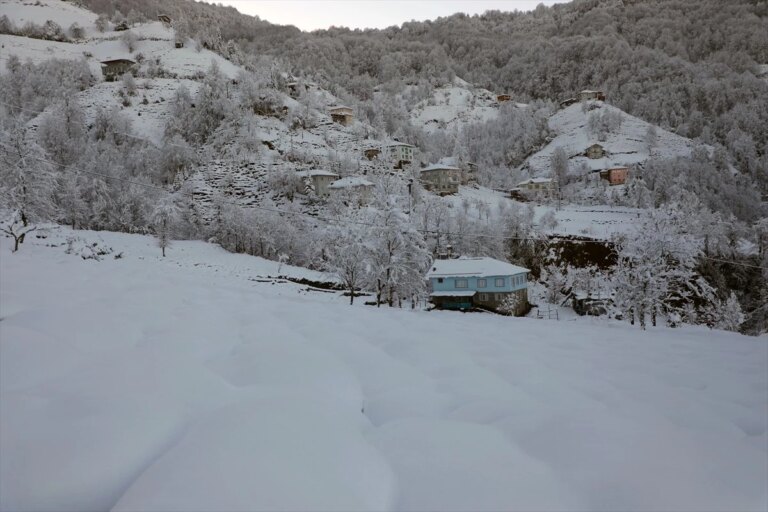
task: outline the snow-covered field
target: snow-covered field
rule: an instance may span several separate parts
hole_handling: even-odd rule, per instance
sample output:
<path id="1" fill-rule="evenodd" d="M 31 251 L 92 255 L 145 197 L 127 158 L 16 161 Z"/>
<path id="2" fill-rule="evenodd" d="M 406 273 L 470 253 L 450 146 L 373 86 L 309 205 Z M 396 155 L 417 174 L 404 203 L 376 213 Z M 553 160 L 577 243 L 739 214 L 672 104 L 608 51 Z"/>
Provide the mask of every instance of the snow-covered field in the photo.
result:
<path id="1" fill-rule="evenodd" d="M 463 209 L 465 201 L 468 205 L 468 212 L 475 217 L 482 217 L 477 208 L 479 202 L 487 205 L 493 213 L 501 207 L 526 207 L 530 204 L 534 210 L 534 219 L 538 224 L 546 213 L 552 212 L 557 222 L 554 228 L 540 226 L 541 231 L 550 234 L 570 236 L 586 236 L 597 239 L 608 239 L 617 234 L 626 234 L 635 232 L 637 223 L 643 213 L 642 209 L 605 205 L 583 206 L 571 204 L 565 204 L 558 208 L 556 204 L 521 203 L 509 198 L 507 194 L 483 187 L 471 187 L 461 186 L 458 195 L 446 196 L 443 200 L 449 202 L 453 208 Z"/>
<path id="2" fill-rule="evenodd" d="M 8 239 L 0 242 L 0 509 L 5 510 L 412 510 L 765 510 L 768 505 L 768 417 L 768 340 L 697 328 L 640 330 L 627 325 L 595 320 L 560 322 L 471 314 L 350 307 L 336 294 L 306 291 L 306 287 L 256 277 L 305 271 L 230 253 L 199 242 L 177 242 L 163 260 L 150 237 L 80 232 L 76 236 L 114 249 L 99 262 L 64 253 L 70 231 L 61 228 L 45 239 L 30 238 L 18 254 L 11 254 Z"/>

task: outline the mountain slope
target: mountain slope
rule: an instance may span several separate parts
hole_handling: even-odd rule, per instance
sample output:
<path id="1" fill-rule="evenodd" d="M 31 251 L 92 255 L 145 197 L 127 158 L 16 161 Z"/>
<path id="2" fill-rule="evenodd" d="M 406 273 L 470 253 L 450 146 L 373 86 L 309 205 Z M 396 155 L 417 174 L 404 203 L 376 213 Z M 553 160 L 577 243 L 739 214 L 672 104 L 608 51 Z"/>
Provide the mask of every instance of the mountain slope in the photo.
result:
<path id="1" fill-rule="evenodd" d="M 528 158 L 522 169 L 527 170 L 532 177 L 551 177 L 551 158 L 556 148 L 563 148 L 569 159 L 569 165 L 573 172 L 580 174 L 594 170 L 598 170 L 621 166 L 634 166 L 641 165 L 651 157 L 662 158 L 689 157 L 693 149 L 701 145 L 691 140 L 654 126 L 624 112 L 605 102 L 596 101 L 583 104 L 573 104 L 555 113 L 549 120 L 549 125 L 554 135 L 551 141 L 543 148 Z M 601 137 L 596 130 L 590 129 L 590 116 L 604 116 L 615 118 L 610 121 L 616 127 L 604 131 Z M 606 154 L 603 158 L 591 159 L 584 155 L 588 147 L 594 144 L 600 144 L 604 149 Z M 649 129 L 653 131 L 653 137 L 649 141 Z"/>

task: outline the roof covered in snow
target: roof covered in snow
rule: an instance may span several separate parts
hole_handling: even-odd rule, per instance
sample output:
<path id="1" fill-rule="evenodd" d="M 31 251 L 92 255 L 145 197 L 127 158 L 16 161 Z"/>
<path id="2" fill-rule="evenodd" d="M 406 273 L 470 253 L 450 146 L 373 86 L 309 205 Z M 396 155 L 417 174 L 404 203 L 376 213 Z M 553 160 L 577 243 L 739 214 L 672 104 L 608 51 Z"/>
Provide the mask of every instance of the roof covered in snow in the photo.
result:
<path id="1" fill-rule="evenodd" d="M 421 170 L 421 172 L 426 172 L 442 170 L 460 171 L 459 167 L 450 166 L 452 165 L 438 164 L 433 164 Z"/>
<path id="2" fill-rule="evenodd" d="M 329 188 L 338 189 L 344 188 L 365 187 L 373 186 L 374 184 L 364 178 L 360 176 L 349 176 L 333 182 L 329 186 Z"/>
<path id="3" fill-rule="evenodd" d="M 335 177 L 339 177 L 339 175 L 335 173 L 329 171 L 317 169 L 312 169 L 310 170 L 296 171 L 297 176 L 301 177 L 324 176 Z"/>
<path id="4" fill-rule="evenodd" d="M 531 272 L 527 269 L 502 261 L 487 257 L 462 257 L 457 259 L 435 260 L 427 274 L 427 278 L 450 276 L 471 276 L 482 277 L 514 275 Z"/>
<path id="5" fill-rule="evenodd" d="M 527 180 L 526 180 L 519 183 L 518 186 L 520 186 L 535 183 L 551 183 L 554 181 L 550 178 L 532 178 Z"/>
<path id="6" fill-rule="evenodd" d="M 393 141 L 386 145 L 389 147 L 409 147 L 413 148 L 414 146 L 409 144 L 397 141 Z"/>

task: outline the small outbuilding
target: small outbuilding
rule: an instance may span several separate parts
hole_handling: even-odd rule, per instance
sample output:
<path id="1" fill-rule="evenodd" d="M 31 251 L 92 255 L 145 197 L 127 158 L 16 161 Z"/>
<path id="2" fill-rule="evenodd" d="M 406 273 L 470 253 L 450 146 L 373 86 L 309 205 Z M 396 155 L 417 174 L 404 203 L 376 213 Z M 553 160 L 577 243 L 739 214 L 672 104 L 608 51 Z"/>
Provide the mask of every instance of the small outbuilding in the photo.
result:
<path id="1" fill-rule="evenodd" d="M 136 62 L 130 59 L 124 58 L 120 59 L 113 59 L 101 61 L 101 68 L 105 81 L 114 81 L 119 79 L 126 73 L 131 72 L 135 69 Z"/>
<path id="2" fill-rule="evenodd" d="M 342 106 L 338 106 L 329 109 L 330 114 L 333 122 L 340 124 L 344 126 L 348 126 L 352 124 L 354 119 L 353 109 L 350 107 Z"/>
<path id="3" fill-rule="evenodd" d="M 381 149 L 377 148 L 369 148 L 364 150 L 364 156 L 370 161 L 371 161 L 378 158 L 378 157 L 381 153 Z"/>
<path id="4" fill-rule="evenodd" d="M 316 196 L 323 198 L 328 197 L 330 193 L 329 188 L 331 184 L 339 179 L 339 175 L 329 171 L 314 169 L 311 170 L 297 171 L 297 176 L 302 179 L 303 179 L 306 185 L 306 192 L 314 192 Z"/>
<path id="5" fill-rule="evenodd" d="M 605 101 L 605 95 L 603 91 L 597 90 L 582 90 L 579 94 L 579 100 L 582 101 L 594 100 L 601 101 Z"/>
<path id="6" fill-rule="evenodd" d="M 517 187 L 519 190 L 530 195 L 545 196 L 553 196 L 556 190 L 556 181 L 550 178 L 533 178 L 520 182 Z"/>
<path id="7" fill-rule="evenodd" d="M 498 95 L 497 96 L 497 102 L 501 103 L 511 101 L 511 95 L 507 94 L 500 94 Z"/>
<path id="8" fill-rule="evenodd" d="M 366 204 L 371 200 L 374 188 L 374 184 L 361 176 L 349 176 L 334 181 L 328 186 L 329 191 L 332 195 L 344 197 L 350 201 L 354 201 L 361 205 Z"/>
<path id="9" fill-rule="evenodd" d="M 628 177 L 629 171 L 628 167 L 615 167 L 600 171 L 600 177 L 608 181 L 611 186 L 617 185 L 621 185 L 626 183 Z"/>
<path id="10" fill-rule="evenodd" d="M 460 182 L 461 184 L 461 169 L 453 166 L 441 164 L 433 164 L 420 170 L 420 180 L 424 188 L 440 196 L 450 195 L 458 193 Z"/>
<path id="11" fill-rule="evenodd" d="M 587 148 L 584 154 L 587 158 L 592 159 L 599 159 L 605 157 L 606 153 L 605 149 L 601 144 L 595 143 Z"/>
<path id="12" fill-rule="evenodd" d="M 171 27 L 172 23 L 172 20 L 170 16 L 166 14 L 160 14 L 159 16 L 158 14 L 158 19 L 163 25 L 167 27 Z"/>

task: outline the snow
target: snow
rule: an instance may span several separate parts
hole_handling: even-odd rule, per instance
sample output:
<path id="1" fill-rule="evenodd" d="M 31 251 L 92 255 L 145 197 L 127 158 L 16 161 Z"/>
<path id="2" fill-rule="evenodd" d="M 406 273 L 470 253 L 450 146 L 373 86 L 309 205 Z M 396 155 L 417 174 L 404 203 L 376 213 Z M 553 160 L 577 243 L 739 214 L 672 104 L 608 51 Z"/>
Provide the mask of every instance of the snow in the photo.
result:
<path id="1" fill-rule="evenodd" d="M 476 88 L 457 77 L 453 83 L 436 89 L 431 97 L 418 103 L 411 111 L 411 120 L 415 125 L 423 127 L 428 134 L 447 129 L 460 129 L 472 124 L 481 123 L 497 119 L 499 106 L 496 100 L 496 95 L 482 88 Z"/>
<path id="2" fill-rule="evenodd" d="M 0 15 L 7 15 L 19 28 L 29 20 L 40 25 L 48 19 L 54 20 L 66 30 L 75 21 L 85 29 L 86 39 L 72 43 L 40 40 L 18 36 L 0 35 L 0 72 L 5 72 L 4 62 L 12 54 L 18 55 L 23 61 L 30 59 L 36 64 L 52 58 L 67 59 L 81 59 L 86 53 L 94 56 L 87 58 L 94 76 L 101 76 L 99 61 L 124 58 L 135 58 L 135 54 L 143 54 L 147 61 L 159 59 L 161 65 L 167 72 L 175 74 L 180 78 L 194 78 L 208 70 L 212 62 L 216 62 L 223 75 L 235 80 L 243 69 L 208 49 L 197 50 L 189 45 L 176 49 L 174 42 L 174 31 L 157 20 L 133 26 L 130 30 L 138 39 L 134 53 L 130 53 L 121 39 L 124 32 L 109 31 L 102 33 L 98 32 L 94 25 L 96 14 L 65 1 L 57 0 L 41 0 L 34 3 L 21 0 L 0 0 Z"/>
<path id="3" fill-rule="evenodd" d="M 89 47 L 84 45 L 53 41 L 49 41 L 5 34 L 0 34 L 0 74 L 8 72 L 6 65 L 11 55 L 17 55 L 22 62 L 30 61 L 36 64 L 52 59 L 77 60 L 86 58 L 84 54 L 89 51 Z M 101 76 L 101 66 L 97 59 L 87 59 L 91 72 L 96 76 Z"/>
<path id="4" fill-rule="evenodd" d="M 0 239 L 0 509 L 5 510 L 556 510 L 765 510 L 768 505 L 768 417 L 768 337 L 751 338 L 701 327 L 639 329 L 612 321 L 589 318 L 563 322 L 497 316 L 350 306 L 340 293 L 316 293 L 300 285 L 255 276 L 285 274 L 314 275 L 309 271 L 225 251 L 202 242 L 174 242 L 164 259 L 151 237 L 74 231 L 61 227 L 43 238 L 29 237 L 18 254 L 10 254 L 10 240 Z M 113 252 L 99 262 L 64 252 L 70 236 L 112 247 Z"/>
<path id="5" fill-rule="evenodd" d="M 336 189 L 350 188 L 359 187 L 370 187 L 374 185 L 373 183 L 360 176 L 349 176 L 335 181 L 329 185 L 329 188 Z"/>
<path id="6" fill-rule="evenodd" d="M 426 172 L 444 170 L 456 171 L 460 171 L 460 169 L 456 167 L 448 165 L 440 164 L 432 164 L 427 167 L 421 169 L 421 172 Z"/>
<path id="7" fill-rule="evenodd" d="M 302 177 L 321 176 L 338 177 L 338 174 L 329 171 L 314 169 L 312 170 L 297 171 L 296 174 L 297 176 Z"/>
<path id="8" fill-rule="evenodd" d="M 66 31 L 75 22 L 86 30 L 92 29 L 97 17 L 95 13 L 78 6 L 73 2 L 68 2 L 60 0 L 0 0 L 0 16 L 5 15 L 19 28 L 29 22 L 41 25 L 47 20 L 51 20 L 57 23 Z"/>
<path id="9" fill-rule="evenodd" d="M 597 170 L 613 167 L 630 166 L 644 162 L 652 156 L 661 158 L 688 157 L 696 144 L 688 139 L 656 127 L 657 140 L 655 145 L 650 151 L 645 137 L 650 124 L 626 113 L 604 102 L 587 102 L 595 109 L 584 112 L 580 103 L 569 106 L 559 111 L 550 118 L 549 125 L 555 134 L 553 140 L 542 149 L 531 156 L 522 167 L 534 177 L 550 174 L 552 154 L 556 148 L 562 147 L 570 159 L 570 169 L 575 170 L 585 164 L 590 170 Z M 622 124 L 616 132 L 608 134 L 605 141 L 600 141 L 587 129 L 589 116 L 594 113 L 601 113 L 609 111 L 621 116 Z M 587 148 L 596 143 L 602 145 L 608 155 L 601 159 L 591 160 L 583 155 Z"/>
<path id="10" fill-rule="evenodd" d="M 553 180 L 550 178 L 532 178 L 518 183 L 518 186 L 521 186 L 529 184 L 548 183 L 552 183 Z"/>
<path id="11" fill-rule="evenodd" d="M 528 269 L 521 267 L 502 261 L 487 257 L 461 257 L 456 259 L 440 259 L 433 261 L 431 268 L 427 275 L 428 278 L 450 276 L 467 276 L 478 277 L 507 276 L 530 272 Z"/>
<path id="12" fill-rule="evenodd" d="M 523 204 L 510 199 L 507 194 L 483 187 L 469 187 L 461 186 L 457 195 L 441 198 L 456 208 L 461 208 L 464 201 L 471 203 L 483 203 L 496 210 L 501 205 L 531 206 L 534 210 L 535 220 L 538 224 L 545 214 L 552 212 L 558 223 L 554 228 L 548 228 L 543 230 L 547 234 L 570 236 L 587 236 L 598 239 L 607 239 L 617 234 L 629 234 L 635 231 L 637 222 L 645 210 L 641 209 L 606 205 L 584 206 L 566 204 L 558 208 L 554 205 L 546 205 L 531 203 Z M 471 210 L 475 216 L 480 217 L 478 213 Z"/>

